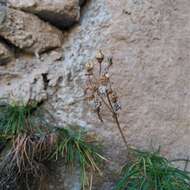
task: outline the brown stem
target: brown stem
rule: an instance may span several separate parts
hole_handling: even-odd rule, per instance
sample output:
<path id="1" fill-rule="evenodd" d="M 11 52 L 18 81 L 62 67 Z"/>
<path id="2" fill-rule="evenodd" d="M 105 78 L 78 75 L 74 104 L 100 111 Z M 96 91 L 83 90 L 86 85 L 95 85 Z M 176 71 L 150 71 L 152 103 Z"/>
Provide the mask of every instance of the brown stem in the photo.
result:
<path id="1" fill-rule="evenodd" d="M 99 110 L 98 112 L 97 110 L 97 115 L 99 120 L 103 123 L 104 122 L 102 117 Z"/>
<path id="2" fill-rule="evenodd" d="M 128 150 L 129 147 L 127 141 L 120 125 L 120 124 L 117 113 L 115 112 L 111 101 L 108 93 L 106 93 L 107 101 L 105 100 L 104 99 L 98 92 L 97 90 L 97 94 L 101 99 L 102 101 L 105 105 L 110 111 L 113 115 L 113 117 L 118 128 L 122 138 L 124 142 L 127 149 L 128 151 L 129 149 Z M 102 69 L 101 62 L 99 65 L 99 75 L 101 75 Z M 103 121 L 101 115 L 100 117 L 100 113 L 97 113 L 100 120 L 101 121 Z M 93 74 L 93 77 L 97 84 L 97 80 L 95 76 Z M 89 76 L 89 81 L 91 86 L 93 86 L 90 78 Z"/>
<path id="3" fill-rule="evenodd" d="M 112 109 L 107 103 L 101 95 L 98 94 L 100 93 L 97 93 L 99 97 L 100 97 L 102 101 L 109 110 L 113 113 L 113 110 Z"/>
<path id="4" fill-rule="evenodd" d="M 101 76 L 102 70 L 102 65 L 100 61 L 99 66 L 99 76 Z"/>
<path id="5" fill-rule="evenodd" d="M 127 148 L 128 148 L 128 144 L 123 132 L 119 122 L 118 117 L 116 113 L 115 112 L 113 116 L 114 118 L 116 123 L 121 135 L 124 142 Z"/>
<path id="6" fill-rule="evenodd" d="M 120 125 L 120 122 L 119 122 L 117 113 L 115 112 L 110 99 L 109 95 L 107 93 L 107 99 L 112 110 L 113 116 L 113 117 L 115 120 L 117 126 L 121 135 L 124 142 L 126 146 L 126 148 L 128 148 L 128 144 L 124 134 Z"/>

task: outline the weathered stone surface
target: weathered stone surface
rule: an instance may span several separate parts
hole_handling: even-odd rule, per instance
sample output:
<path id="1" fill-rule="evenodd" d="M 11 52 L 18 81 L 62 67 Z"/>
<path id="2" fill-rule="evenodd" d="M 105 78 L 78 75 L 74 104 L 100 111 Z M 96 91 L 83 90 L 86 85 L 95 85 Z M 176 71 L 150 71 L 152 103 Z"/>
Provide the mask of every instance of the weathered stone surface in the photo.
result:
<path id="1" fill-rule="evenodd" d="M 9 99 L 14 99 L 26 103 L 30 100 L 34 100 L 38 102 L 44 101 L 54 96 L 60 87 L 60 83 L 62 82 L 63 74 L 61 73 L 63 70 L 58 71 L 57 67 L 60 67 L 61 61 L 56 61 L 50 57 L 45 59 L 44 62 L 36 58 L 21 57 L 23 58 L 17 58 L 16 61 L 10 63 L 10 67 L 1 68 L 0 73 L 0 97 L 6 97 Z"/>
<path id="2" fill-rule="evenodd" d="M 0 42 L 0 67 L 3 63 L 4 64 L 8 62 L 13 58 L 13 54 L 9 48 L 10 47 L 8 47 L 4 44 Z"/>
<path id="3" fill-rule="evenodd" d="M 50 0 L 46 0 L 40 1 L 42 0 L 8 0 L 8 4 L 9 3 L 11 7 L 20 9 L 31 13 L 36 14 L 43 19 L 57 26 L 62 28 L 71 26 L 74 23 L 79 21 L 80 15 L 80 7 L 84 2 L 84 0 L 58 0 L 54 1 Z"/>
<path id="4" fill-rule="evenodd" d="M 0 4 L 0 24 L 1 24 L 5 21 L 7 13 L 7 9 L 5 5 Z"/>
<path id="5" fill-rule="evenodd" d="M 26 52 L 38 54 L 61 46 L 62 42 L 62 32 L 57 29 L 49 24 L 42 21 L 35 16 L 18 10 L 11 9 L 7 9 L 7 12 L 6 19 L 0 26 L 0 36 L 9 41 L 14 45 L 19 48 L 25 51 Z"/>
<path id="6" fill-rule="evenodd" d="M 64 50 L 65 62 L 70 63 L 72 80 L 66 88 L 61 88 L 58 93 L 58 101 L 54 100 L 57 115 L 60 121 L 64 118 L 68 122 L 78 122 L 101 135 L 107 148 L 106 153 L 110 157 L 115 161 L 122 163 L 125 159 L 124 152 L 121 148 L 123 144 L 117 129 L 113 124 L 111 118 L 104 113 L 106 120 L 103 125 L 97 121 L 96 116 L 85 109 L 85 104 L 80 102 L 83 90 L 81 82 L 83 78 L 82 67 L 86 62 L 95 56 L 96 49 L 101 48 L 109 56 L 113 56 L 114 66 L 112 72 L 112 77 L 117 90 L 118 89 L 123 109 L 120 114 L 120 121 L 126 136 L 130 144 L 139 148 L 148 149 L 157 148 L 160 144 L 162 154 L 170 158 L 180 158 L 190 156 L 189 145 L 190 125 L 189 127 L 190 115 L 190 87 L 189 82 L 190 78 L 190 67 L 189 63 L 190 53 L 189 49 L 190 7 L 190 1 L 186 0 L 178 0 L 174 1 L 160 0 L 155 1 L 143 0 L 139 1 L 127 0 L 116 1 L 110 0 L 96 0 L 89 3 L 82 20 L 81 25 L 70 31 L 68 42 L 64 44 Z M 95 185 L 94 189 L 103 190 L 109 190 L 114 187 L 102 185 Z"/>
<path id="7" fill-rule="evenodd" d="M 45 56 L 43 62 L 33 62 L 29 61 L 25 63 L 18 61 L 9 71 L 16 75 L 11 81 L 9 86 L 1 79 L 0 88 L 0 95 L 13 91 L 21 92 L 24 90 L 19 90 L 19 86 L 24 85 L 24 80 L 28 81 L 30 77 L 34 81 L 35 76 L 40 76 L 37 80 L 42 81 L 40 73 L 48 73 L 48 78 L 54 85 L 58 74 L 64 78 L 59 81 L 59 85 L 52 88 L 49 83 L 46 93 L 54 89 L 52 93 L 48 93 L 48 98 L 41 96 L 43 93 L 43 87 L 39 87 L 34 82 L 29 83 L 33 88 L 33 98 L 40 97 L 47 99 L 47 107 L 51 104 L 54 113 L 60 125 L 67 123 L 76 123 L 96 133 L 103 141 L 105 147 L 104 154 L 118 164 L 106 164 L 106 173 L 102 181 L 98 181 L 94 185 L 94 190 L 108 190 L 113 189 L 114 183 L 112 179 L 114 171 L 125 161 L 125 153 L 122 140 L 110 117 L 104 112 L 105 120 L 104 124 L 100 123 L 94 114 L 89 111 L 83 99 L 84 66 L 86 62 L 94 58 L 97 49 L 101 48 L 109 56 L 113 56 L 114 65 L 112 71 L 112 77 L 119 94 L 123 109 L 119 116 L 123 130 L 130 144 L 139 148 L 147 149 L 156 148 L 160 145 L 162 154 L 172 159 L 190 156 L 189 142 L 190 128 L 190 68 L 189 64 L 190 54 L 189 48 L 190 40 L 189 34 L 190 30 L 190 0 L 173 0 L 175 1 L 161 0 L 154 1 L 150 0 L 92 0 L 84 9 L 84 14 L 80 25 L 70 30 L 63 46 L 64 59 L 54 63 L 49 55 Z M 72 178 L 76 185 L 71 188 L 65 184 L 61 185 L 53 184 L 52 189 L 78 190 L 76 178 Z M 64 172 L 61 170 L 59 174 L 61 183 L 64 183 Z M 26 88 L 26 94 L 30 92 Z M 19 77 L 16 76 L 18 71 Z M 39 74 L 35 74 L 38 70 Z"/>

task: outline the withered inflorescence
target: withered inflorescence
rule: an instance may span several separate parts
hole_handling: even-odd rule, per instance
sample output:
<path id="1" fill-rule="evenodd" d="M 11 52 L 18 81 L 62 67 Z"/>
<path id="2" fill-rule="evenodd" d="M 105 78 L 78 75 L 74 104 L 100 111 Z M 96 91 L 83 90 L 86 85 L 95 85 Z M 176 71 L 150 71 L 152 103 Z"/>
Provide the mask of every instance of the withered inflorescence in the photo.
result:
<path id="1" fill-rule="evenodd" d="M 87 63 L 85 66 L 86 72 L 86 80 L 85 95 L 86 99 L 94 112 L 97 114 L 100 121 L 103 122 L 102 112 L 103 108 L 103 105 L 107 108 L 112 115 L 113 118 L 119 130 L 125 144 L 127 147 L 127 142 L 121 127 L 120 124 L 118 117 L 118 112 L 121 108 L 116 91 L 112 88 L 112 83 L 110 79 L 110 69 L 113 64 L 112 58 L 107 58 L 105 61 L 105 57 L 101 50 L 99 50 L 96 55 L 96 59 Z"/>

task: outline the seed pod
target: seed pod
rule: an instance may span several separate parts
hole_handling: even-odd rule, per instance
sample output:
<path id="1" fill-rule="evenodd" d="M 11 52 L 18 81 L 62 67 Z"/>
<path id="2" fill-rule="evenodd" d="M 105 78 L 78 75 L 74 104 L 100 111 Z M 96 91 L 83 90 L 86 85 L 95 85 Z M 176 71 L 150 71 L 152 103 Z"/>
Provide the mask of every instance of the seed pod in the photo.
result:
<path id="1" fill-rule="evenodd" d="M 93 110 L 93 111 L 98 112 L 99 112 L 102 105 L 101 101 L 98 100 L 100 99 L 92 99 L 94 100 L 90 101 L 90 104 Z"/>
<path id="2" fill-rule="evenodd" d="M 95 98 L 94 93 L 94 92 L 93 88 L 89 87 L 88 86 L 85 90 L 85 92 L 86 100 L 90 101 L 94 99 Z"/>
<path id="3" fill-rule="evenodd" d="M 110 77 L 108 71 L 106 74 L 105 72 L 105 76 L 104 74 L 105 78 L 107 78 L 108 81 Z"/>
<path id="4" fill-rule="evenodd" d="M 85 66 L 85 68 L 88 73 L 93 71 L 94 66 L 93 62 L 88 62 Z"/>
<path id="5" fill-rule="evenodd" d="M 118 97 L 116 93 L 114 92 L 112 92 L 111 95 L 111 101 L 114 103 L 116 103 L 118 99 Z"/>
<path id="6" fill-rule="evenodd" d="M 107 94 L 108 92 L 108 95 L 112 95 L 113 92 L 110 85 L 109 84 L 108 90 Z"/>
<path id="7" fill-rule="evenodd" d="M 86 96 L 86 100 L 91 101 L 93 101 L 95 97 L 94 95 L 88 95 L 90 96 Z"/>
<path id="8" fill-rule="evenodd" d="M 103 63 L 102 62 L 104 59 L 104 55 L 101 50 L 99 50 L 96 55 L 96 58 L 99 63 Z"/>
<path id="9" fill-rule="evenodd" d="M 115 113 L 116 112 L 120 110 L 121 110 L 121 105 L 117 102 L 116 101 L 113 105 L 113 109 Z"/>
<path id="10" fill-rule="evenodd" d="M 102 76 L 101 76 L 99 80 L 101 85 L 107 85 L 109 81 L 109 75 L 107 74 Z"/>
<path id="11" fill-rule="evenodd" d="M 106 96 L 107 94 L 107 86 L 101 85 L 100 85 L 98 89 L 99 94 L 102 96 Z"/>

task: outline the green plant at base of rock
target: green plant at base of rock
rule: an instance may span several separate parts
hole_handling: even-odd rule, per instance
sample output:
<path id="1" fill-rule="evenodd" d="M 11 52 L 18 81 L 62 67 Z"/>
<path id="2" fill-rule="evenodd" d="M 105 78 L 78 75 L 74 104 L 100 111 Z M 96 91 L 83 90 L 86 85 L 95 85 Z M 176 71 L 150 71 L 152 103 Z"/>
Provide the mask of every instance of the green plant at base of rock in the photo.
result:
<path id="1" fill-rule="evenodd" d="M 34 111 L 37 107 L 37 104 L 26 104 L 28 105 L 14 103 L 10 104 L 5 102 L 1 102 L 0 107 L 0 128 L 1 136 L 3 136 L 9 138 L 13 136 L 17 136 L 18 134 L 31 132 L 33 130 L 33 125 L 32 116 Z"/>
<path id="2" fill-rule="evenodd" d="M 98 172 L 101 176 L 101 171 L 99 167 L 99 162 L 100 164 L 102 160 L 106 159 L 100 155 L 97 146 L 96 146 L 90 142 L 89 143 L 86 139 L 85 133 L 81 130 L 76 133 L 75 131 L 70 128 L 62 128 L 64 129 L 59 129 L 59 134 L 57 143 L 55 151 L 52 156 L 56 159 L 60 158 L 58 157 L 62 157 L 65 159 L 65 163 L 69 166 L 71 167 L 75 165 L 75 166 L 79 164 L 80 170 L 81 176 L 80 174 L 82 189 L 85 189 L 85 187 L 89 187 L 91 189 L 92 185 L 92 181 L 93 173 Z"/>
<path id="3" fill-rule="evenodd" d="M 154 153 L 148 152 L 139 151 L 135 150 L 134 153 L 134 161 L 130 164 L 128 164 L 124 167 L 122 172 L 123 176 L 114 189 L 115 190 L 170 190 L 189 190 L 190 188 L 190 173 L 179 169 L 174 167 L 167 159 L 163 157 L 157 152 Z"/>
<path id="4" fill-rule="evenodd" d="M 96 146 L 86 140 L 86 135 L 83 131 L 71 129 L 73 127 L 69 126 L 66 128 L 58 128 L 58 126 L 51 126 L 45 121 L 45 117 L 50 114 L 47 110 L 42 110 L 37 104 L 33 103 L 25 105 L 16 103 L 10 104 L 2 101 L 0 104 L 0 142 L 3 146 L 7 144 L 11 145 L 5 153 L 5 155 L 0 163 L 0 189 L 5 189 L 8 185 L 12 189 L 24 190 L 29 189 L 37 189 L 41 190 L 47 189 L 48 171 L 48 163 L 54 159 L 63 158 L 67 161 L 63 164 L 70 166 L 79 164 L 81 171 L 81 185 L 83 189 L 92 185 L 92 173 L 97 171 L 101 173 L 98 162 L 104 159 L 98 152 Z"/>
<path id="5" fill-rule="evenodd" d="M 37 103 L 34 103 L 26 104 L 14 102 L 10 104 L 4 101 L 3 100 L 0 104 L 0 132 L 1 137 L 11 138 L 20 134 L 24 134 L 25 133 L 30 134 L 34 132 L 37 132 L 47 131 L 46 129 L 48 125 L 44 126 L 43 124 L 45 120 L 44 117 L 44 110 L 38 110 L 37 107 L 38 107 Z"/>

